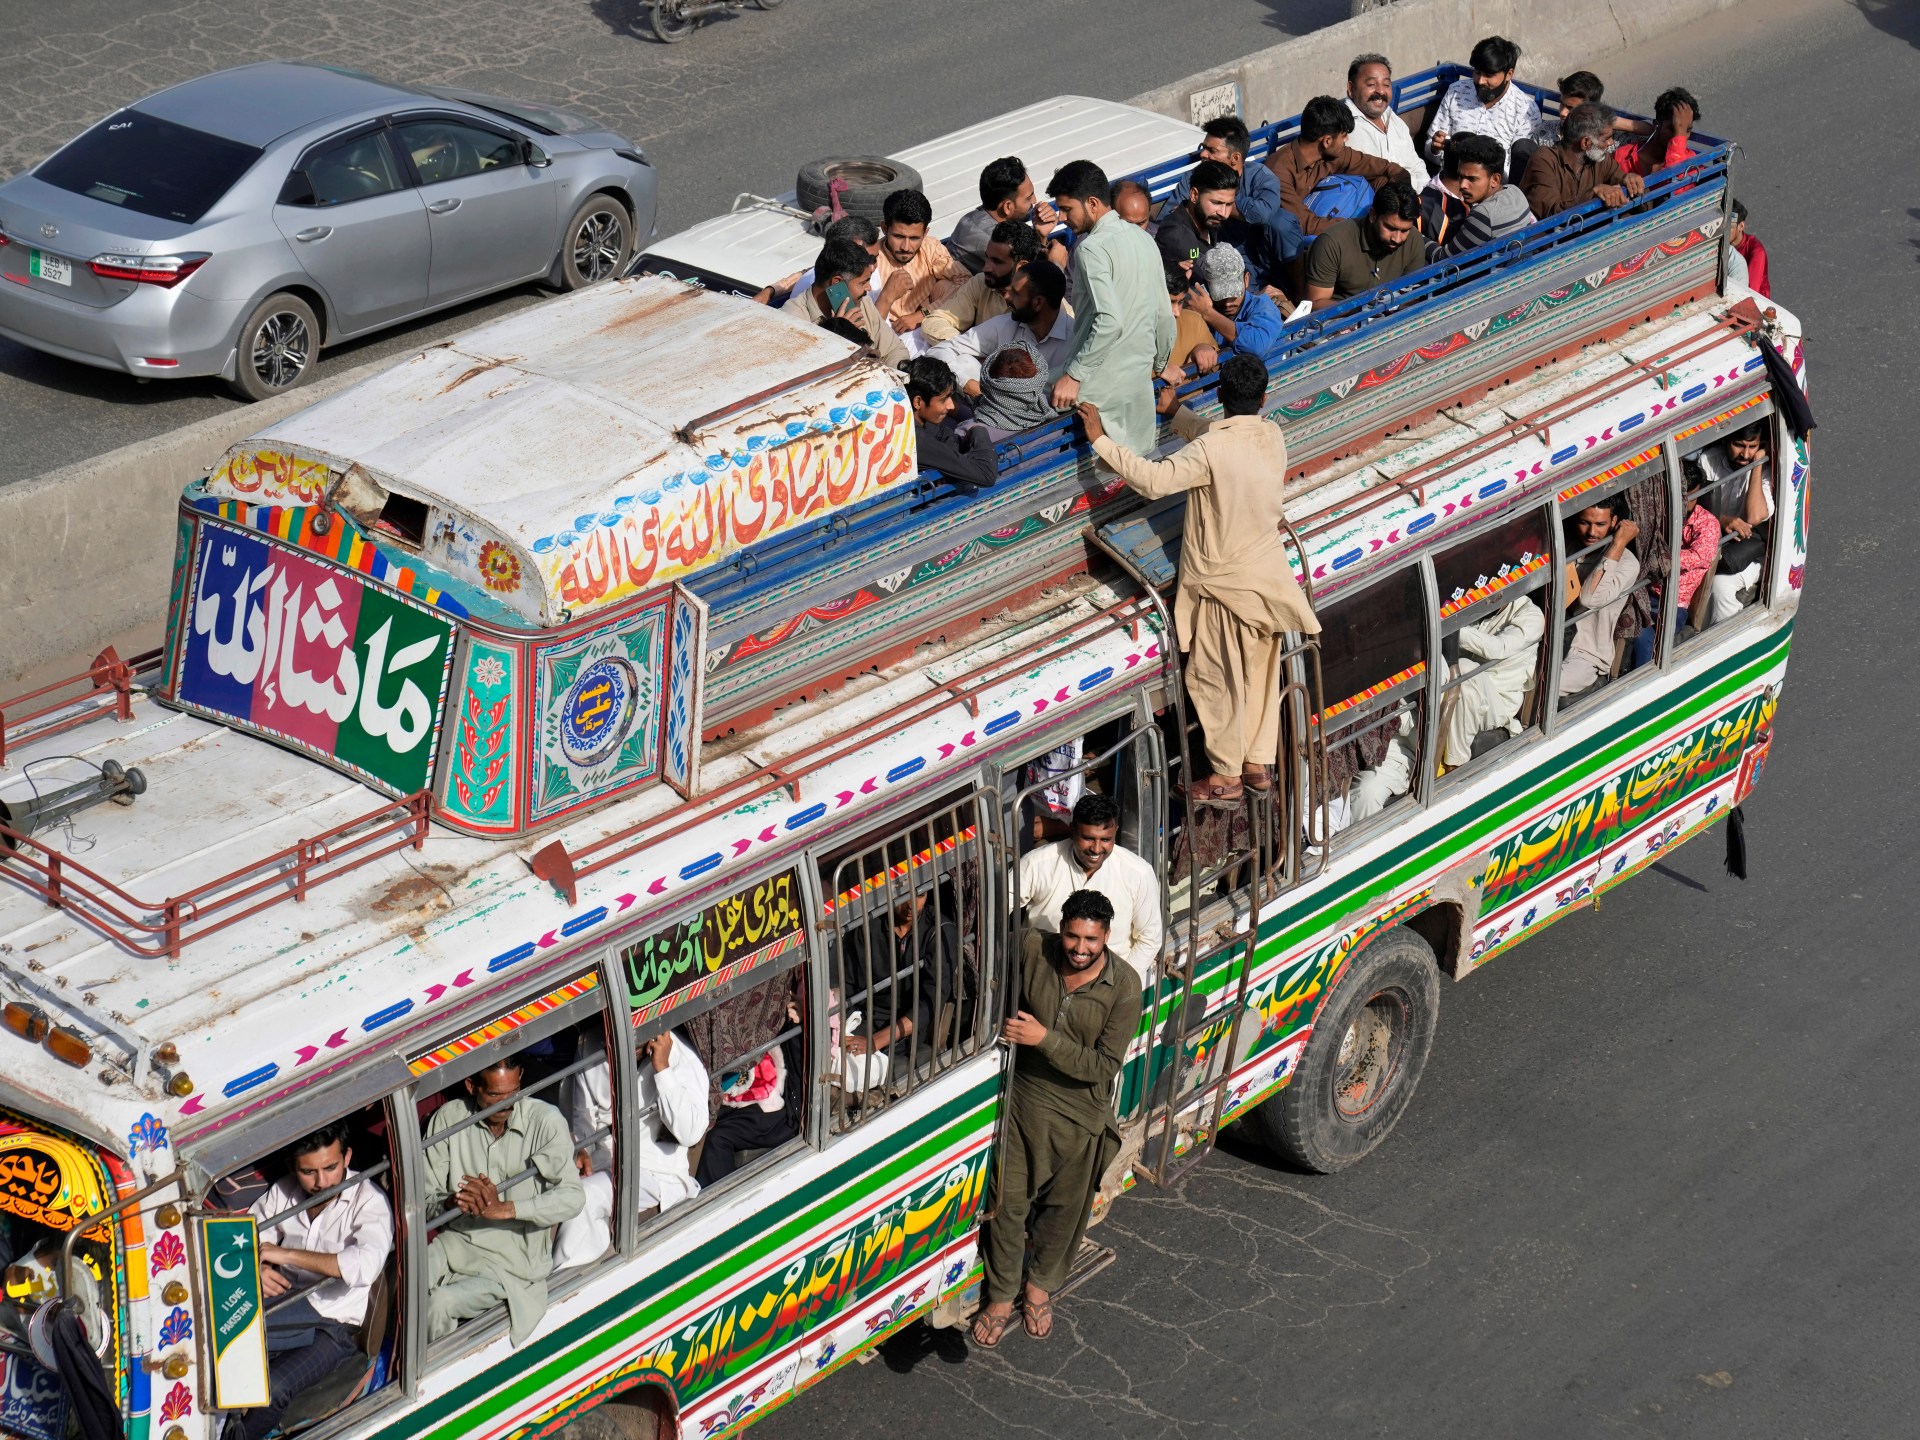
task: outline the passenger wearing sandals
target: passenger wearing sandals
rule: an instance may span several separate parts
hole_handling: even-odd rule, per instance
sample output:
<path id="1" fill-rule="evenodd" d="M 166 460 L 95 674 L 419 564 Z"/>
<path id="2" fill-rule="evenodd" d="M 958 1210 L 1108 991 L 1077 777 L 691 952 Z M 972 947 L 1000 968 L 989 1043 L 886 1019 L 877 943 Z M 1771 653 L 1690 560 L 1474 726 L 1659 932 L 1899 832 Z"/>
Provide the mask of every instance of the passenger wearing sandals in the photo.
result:
<path id="1" fill-rule="evenodd" d="M 972 1339 L 986 1348 L 998 1344 L 1011 1322 L 1016 1298 L 1021 1301 L 1025 1328 L 1036 1340 L 1048 1337 L 1053 1326 L 1053 1301 L 1080 1247 L 1102 1176 L 1119 1152 L 1120 1139 L 1113 1115 L 1113 1088 L 1141 1014 L 1142 988 L 1137 974 L 1107 947 L 1114 910 L 1105 895 L 1079 890 L 1065 900 L 1058 935 L 1028 929 L 1022 940 L 1021 1010 L 1004 1024 L 1001 1038 L 1014 1049 L 1013 1073 L 996 1161 L 993 1208 L 983 1239 L 984 1305 L 973 1319 Z"/>
<path id="2" fill-rule="evenodd" d="M 700 1058 L 684 1038 L 664 1030 L 637 1048 L 640 1139 L 637 1182 L 638 1208 L 665 1210 L 699 1193 L 689 1163 L 689 1151 L 707 1132 L 709 1075 Z M 575 1076 L 571 1112 L 573 1134 L 579 1147 L 574 1155 L 586 1198 L 581 1213 L 561 1224 L 555 1244 L 555 1270 L 588 1264 L 604 1255 L 610 1244 L 614 1194 L 611 1137 L 599 1133 L 610 1128 L 614 1111 L 610 1068 L 600 1063 Z"/>
<path id="3" fill-rule="evenodd" d="M 259 1227 L 260 1286 L 267 1305 L 277 1307 L 266 1319 L 270 1402 L 230 1421 L 229 1430 L 247 1440 L 258 1440 L 273 1430 L 295 1396 L 324 1380 L 361 1351 L 356 1333 L 365 1321 L 370 1293 L 392 1250 L 393 1221 L 386 1197 L 370 1182 L 349 1185 L 357 1176 L 343 1126 L 326 1126 L 296 1143 L 289 1155 L 289 1173 L 249 1208 Z M 321 1192 L 348 1184 L 348 1188 L 294 1215 L 274 1221 Z"/>
<path id="4" fill-rule="evenodd" d="M 1174 618 L 1181 648 L 1187 652 L 1186 688 L 1202 728 L 1211 778 L 1191 785 L 1191 797 L 1202 802 L 1236 802 L 1247 788 L 1270 790 L 1277 755 L 1282 656 L 1287 633 L 1317 634 L 1320 627 L 1296 581 L 1281 536 L 1287 451 L 1280 428 L 1260 415 L 1269 382 L 1265 364 L 1255 355 L 1233 355 L 1220 368 L 1219 396 L 1225 415 L 1210 422 L 1183 406 L 1172 415 L 1172 428 L 1189 443 L 1165 460 L 1147 460 L 1107 435 L 1099 410 L 1087 403 L 1078 408 L 1094 451 L 1130 488 L 1149 498 L 1188 493 Z"/>

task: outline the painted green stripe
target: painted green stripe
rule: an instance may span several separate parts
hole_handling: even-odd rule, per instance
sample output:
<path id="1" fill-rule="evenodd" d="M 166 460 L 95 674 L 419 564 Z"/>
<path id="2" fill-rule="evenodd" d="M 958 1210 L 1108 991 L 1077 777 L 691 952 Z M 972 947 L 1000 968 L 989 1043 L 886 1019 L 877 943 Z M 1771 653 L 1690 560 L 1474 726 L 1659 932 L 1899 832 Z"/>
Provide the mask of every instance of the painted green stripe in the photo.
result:
<path id="1" fill-rule="evenodd" d="M 530 1398 L 571 1369 L 663 1318 L 715 1282 L 718 1270 L 745 1271 L 813 1229 L 856 1207 L 860 1197 L 878 1190 L 961 1143 L 985 1124 L 1000 1091 L 997 1074 L 951 1098 L 919 1123 L 919 1138 L 879 1159 L 872 1147 L 853 1150 L 842 1165 L 784 1200 L 785 1220 L 774 1221 L 765 1210 L 746 1218 L 681 1258 L 636 1279 L 653 1293 L 639 1308 L 632 1308 L 632 1290 L 613 1297 L 554 1332 L 513 1353 L 520 1373 L 508 1388 L 477 1400 L 466 1399 L 463 1387 L 419 1406 L 379 1432 L 382 1437 L 413 1434 L 458 1414 L 459 1423 L 435 1432 L 434 1440 L 448 1440 Z M 856 1189 L 851 1201 L 840 1192 Z M 732 1253 L 751 1245 L 749 1254 Z"/>

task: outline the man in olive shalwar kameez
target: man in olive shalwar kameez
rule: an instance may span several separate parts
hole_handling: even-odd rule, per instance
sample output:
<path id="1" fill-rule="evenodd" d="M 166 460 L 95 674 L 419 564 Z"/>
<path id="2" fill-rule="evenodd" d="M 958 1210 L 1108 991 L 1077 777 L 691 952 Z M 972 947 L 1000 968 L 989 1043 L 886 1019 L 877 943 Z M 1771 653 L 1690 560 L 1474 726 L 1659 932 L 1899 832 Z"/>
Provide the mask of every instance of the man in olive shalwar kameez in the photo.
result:
<path id="1" fill-rule="evenodd" d="M 1079 241 L 1072 255 L 1071 308 L 1074 321 L 1067 363 L 1052 386 L 1051 401 L 1056 410 L 1067 410 L 1082 401 L 1097 405 L 1117 439 L 1137 452 L 1152 448 L 1157 430 L 1152 382 L 1168 365 L 1177 329 L 1167 298 L 1164 268 L 1154 241 L 1139 227 L 1126 222 L 1109 208 L 1109 185 L 1103 172 L 1090 161 L 1076 160 L 1058 170 L 1050 183 L 1049 193 Z"/>
<path id="2" fill-rule="evenodd" d="M 1173 427 L 1188 443 L 1165 460 L 1146 460 L 1107 431 L 1104 414 L 1083 403 L 1079 410 L 1094 450 L 1133 490 L 1151 499 L 1187 492 L 1174 620 L 1181 649 L 1187 653 L 1187 694 L 1201 725 L 1212 776 L 1189 787 L 1196 800 L 1236 801 L 1246 789 L 1269 790 L 1277 757 L 1281 660 L 1287 631 L 1315 635 L 1320 627 L 1295 580 L 1281 534 L 1287 450 L 1279 427 L 1261 416 L 1269 375 L 1260 358 L 1236 354 L 1220 368 L 1219 395 L 1225 417 L 1209 422 L 1183 407 L 1173 415 Z"/>
<path id="3" fill-rule="evenodd" d="M 973 1339 L 984 1347 L 996 1346 L 1012 1319 L 1014 1298 L 1021 1295 L 1024 1327 L 1036 1339 L 1045 1339 L 1052 1329 L 1052 1302 L 1079 1248 L 1104 1171 L 1119 1152 L 1120 1139 L 1113 1116 L 1113 1087 L 1142 1012 L 1142 985 L 1135 970 L 1107 948 L 1113 905 L 1097 891 L 1071 893 L 1063 904 L 1058 935 L 1031 930 L 1023 937 L 1021 1011 L 1004 1025 L 1002 1038 L 1015 1048 L 1014 1074 L 996 1162 L 995 1208 L 983 1241 L 985 1304 L 974 1320 Z M 1022 1270 L 1030 1237 L 1032 1250 L 1022 1297 Z"/>

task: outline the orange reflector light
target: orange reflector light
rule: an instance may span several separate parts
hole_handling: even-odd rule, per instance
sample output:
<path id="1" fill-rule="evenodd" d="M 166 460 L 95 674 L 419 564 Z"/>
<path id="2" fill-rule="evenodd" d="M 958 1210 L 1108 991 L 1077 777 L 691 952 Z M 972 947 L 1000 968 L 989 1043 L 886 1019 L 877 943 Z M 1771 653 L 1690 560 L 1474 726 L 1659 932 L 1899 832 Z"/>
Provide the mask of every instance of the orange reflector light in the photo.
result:
<path id="1" fill-rule="evenodd" d="M 7 1002 L 0 1010 L 0 1024 L 17 1035 L 37 1043 L 46 1037 L 51 1027 L 46 1014 L 36 1007 L 18 1002 Z"/>
<path id="2" fill-rule="evenodd" d="M 177 1072 L 168 1079 L 164 1087 L 167 1093 L 173 1096 L 183 1098 L 192 1094 L 194 1087 L 189 1075 L 185 1072 Z"/>
<path id="3" fill-rule="evenodd" d="M 56 1058 L 72 1066 L 79 1067 L 87 1065 L 93 1059 L 90 1045 L 80 1034 L 70 1029 L 56 1027 L 44 1036 L 43 1047 Z"/>

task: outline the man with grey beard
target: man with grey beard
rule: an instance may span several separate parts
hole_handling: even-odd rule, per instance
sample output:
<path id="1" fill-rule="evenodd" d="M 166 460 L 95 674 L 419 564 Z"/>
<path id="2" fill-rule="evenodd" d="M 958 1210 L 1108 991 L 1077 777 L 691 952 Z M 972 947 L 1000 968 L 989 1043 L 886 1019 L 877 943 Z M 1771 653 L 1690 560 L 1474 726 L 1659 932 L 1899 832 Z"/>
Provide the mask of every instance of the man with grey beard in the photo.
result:
<path id="1" fill-rule="evenodd" d="M 1601 102 L 1584 104 L 1564 117 L 1559 144 L 1534 152 L 1519 185 L 1535 218 L 1545 219 L 1597 197 L 1612 209 L 1623 206 L 1645 193 L 1641 176 L 1624 171 L 1613 157 L 1615 110 Z"/>

